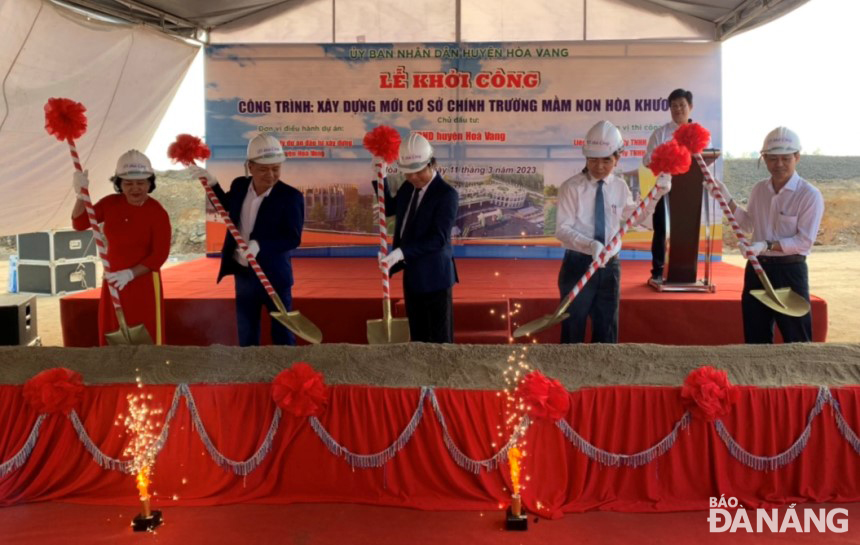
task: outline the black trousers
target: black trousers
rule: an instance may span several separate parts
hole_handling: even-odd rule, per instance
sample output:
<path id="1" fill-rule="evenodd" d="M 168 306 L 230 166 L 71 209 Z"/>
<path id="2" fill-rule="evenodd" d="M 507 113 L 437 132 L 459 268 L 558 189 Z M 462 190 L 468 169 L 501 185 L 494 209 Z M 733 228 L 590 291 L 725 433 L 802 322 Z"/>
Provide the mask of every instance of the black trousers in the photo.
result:
<path id="1" fill-rule="evenodd" d="M 423 293 L 416 293 L 404 292 L 411 341 L 434 343 L 454 343 L 453 323 L 452 287 L 445 290 Z"/>
<path id="2" fill-rule="evenodd" d="M 652 219 L 653 230 L 651 247 L 652 259 L 652 265 L 651 274 L 652 278 L 657 278 L 662 277 L 665 259 L 666 243 L 666 206 L 665 202 L 666 196 L 662 196 L 658 201 Z"/>
<path id="3" fill-rule="evenodd" d="M 259 279 L 250 267 L 245 267 L 236 273 L 234 277 L 237 320 L 239 346 L 259 346 L 261 341 L 261 311 L 264 306 L 271 312 L 278 309 L 268 295 Z M 271 318 L 271 336 L 273 345 L 296 345 L 295 335 L 276 319 Z M 291 286 L 278 288 L 273 285 L 286 309 L 291 311 Z"/>
<path id="4" fill-rule="evenodd" d="M 584 341 L 587 319 L 591 317 L 592 329 L 591 343 L 618 343 L 619 306 L 620 302 L 620 268 L 618 258 L 614 256 L 604 268 L 599 268 L 578 294 L 568 309 L 569 318 L 562 322 L 561 343 L 580 343 Z M 559 289 L 562 299 L 566 298 L 577 282 L 587 270 L 592 261 L 592 256 L 566 249 L 558 279 Z"/>
<path id="5" fill-rule="evenodd" d="M 774 343 L 774 323 L 778 326 L 783 338 L 784 342 L 810 342 L 812 338 L 812 321 L 811 312 L 801 317 L 791 317 L 772 310 L 750 294 L 750 290 L 763 288 L 751 264 L 747 263 L 745 271 L 742 298 L 743 325 L 745 342 L 751 344 L 763 344 Z M 806 262 L 788 263 L 762 263 L 761 264 L 774 288 L 789 287 L 809 302 L 808 270 Z"/>

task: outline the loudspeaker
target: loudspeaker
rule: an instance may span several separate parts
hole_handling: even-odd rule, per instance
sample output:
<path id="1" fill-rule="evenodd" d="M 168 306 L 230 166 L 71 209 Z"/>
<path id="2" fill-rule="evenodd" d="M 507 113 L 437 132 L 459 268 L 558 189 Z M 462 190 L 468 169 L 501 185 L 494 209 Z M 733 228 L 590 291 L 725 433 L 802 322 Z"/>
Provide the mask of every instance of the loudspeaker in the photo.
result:
<path id="1" fill-rule="evenodd" d="M 31 295 L 0 295 L 0 345 L 9 346 L 33 344 L 37 339 L 37 322 L 36 297 Z"/>

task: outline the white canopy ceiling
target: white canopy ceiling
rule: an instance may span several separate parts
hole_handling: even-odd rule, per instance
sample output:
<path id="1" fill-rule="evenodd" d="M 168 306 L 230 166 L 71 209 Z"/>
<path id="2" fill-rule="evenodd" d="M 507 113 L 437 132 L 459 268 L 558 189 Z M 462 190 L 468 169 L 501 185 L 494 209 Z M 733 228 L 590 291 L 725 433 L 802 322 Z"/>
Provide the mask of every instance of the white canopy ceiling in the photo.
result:
<path id="1" fill-rule="evenodd" d="M 212 41 L 267 42 L 402 42 L 551 41 L 564 41 L 655 38 L 721 40 L 774 19 L 802 4 L 805 0 L 520 0 L 314 0 L 106 0 L 62 0 L 68 3 L 130 21 L 148 24 L 168 32 L 205 40 L 211 34 Z"/>
<path id="2" fill-rule="evenodd" d="M 807 0 L 533 0 L 341 0 L 147 0 L 146 4 L 133 0 L 0 0 L 0 75 L 3 79 L 0 123 L 0 235 L 67 227 L 74 198 L 70 185 L 72 167 L 65 145 L 44 132 L 43 106 L 49 97 L 67 97 L 82 102 L 88 109 L 89 129 L 77 146 L 83 162 L 90 169 L 93 197 L 100 197 L 111 189 L 107 182 L 117 157 L 129 148 L 146 149 L 201 43 L 369 43 L 651 40 L 660 41 L 716 41 L 767 22 L 802 4 Z M 176 37 L 195 38 L 196 44 Z"/>

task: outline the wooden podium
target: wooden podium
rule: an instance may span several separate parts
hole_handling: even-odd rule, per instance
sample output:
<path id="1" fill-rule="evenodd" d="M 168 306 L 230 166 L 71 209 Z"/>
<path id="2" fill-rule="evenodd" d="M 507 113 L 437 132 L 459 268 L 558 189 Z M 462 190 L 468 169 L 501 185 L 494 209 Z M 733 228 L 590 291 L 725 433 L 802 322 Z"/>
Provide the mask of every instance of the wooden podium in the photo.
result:
<path id="1" fill-rule="evenodd" d="M 704 185 L 704 177 L 697 162 L 693 161 L 690 168 L 685 174 L 673 176 L 671 190 L 666 196 L 666 257 L 663 278 L 650 280 L 649 284 L 659 291 L 696 291 L 713 292 L 716 288 L 711 281 L 714 217 L 715 208 Z M 704 270 L 702 279 L 698 277 L 698 271 L 703 210 L 705 218 Z M 701 154 L 709 166 L 720 156 L 719 150 L 704 150 Z"/>

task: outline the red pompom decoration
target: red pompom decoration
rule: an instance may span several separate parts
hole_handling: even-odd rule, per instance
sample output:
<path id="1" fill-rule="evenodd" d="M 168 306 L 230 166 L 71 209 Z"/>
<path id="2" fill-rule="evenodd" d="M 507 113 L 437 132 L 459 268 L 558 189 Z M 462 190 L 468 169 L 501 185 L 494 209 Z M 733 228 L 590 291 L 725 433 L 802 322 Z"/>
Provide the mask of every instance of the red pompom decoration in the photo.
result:
<path id="1" fill-rule="evenodd" d="M 50 98 L 44 107 L 45 113 L 45 128 L 48 133 L 54 136 L 60 141 L 74 140 L 85 134 L 87 127 L 86 109 L 81 103 L 65 98 Z"/>
<path id="2" fill-rule="evenodd" d="M 211 152 L 209 148 L 200 138 L 187 134 L 179 134 L 174 142 L 169 145 L 167 153 L 169 158 L 175 163 L 180 163 L 187 167 L 194 164 L 196 160 L 206 160 L 211 156 Z"/>
<path id="3" fill-rule="evenodd" d="M 684 382 L 681 392 L 681 396 L 684 403 L 696 416 L 711 421 L 728 414 L 732 405 L 736 402 L 739 396 L 738 388 L 729 382 L 726 371 L 716 369 L 710 366 L 703 366 L 689 373 Z"/>
<path id="4" fill-rule="evenodd" d="M 568 392 L 558 380 L 548 378 L 539 371 L 532 371 L 522 379 L 516 390 L 516 396 L 524 401 L 530 415 L 539 418 L 546 418 L 553 421 L 566 416 L 570 407 L 570 400 Z"/>
<path id="5" fill-rule="evenodd" d="M 276 376 L 273 382 L 272 395 L 273 399 L 278 406 L 292 415 L 299 417 L 317 416 L 325 410 L 328 400 L 329 393 L 322 374 L 316 371 L 308 364 L 304 362 L 297 362 L 289 369 L 283 371 Z"/>
<path id="6" fill-rule="evenodd" d="M 388 126 L 383 125 L 375 128 L 367 133 L 363 140 L 364 147 L 375 157 L 381 158 L 388 163 L 392 163 L 399 157 L 399 149 L 401 142 L 400 134 L 394 129 Z"/>
<path id="7" fill-rule="evenodd" d="M 692 161 L 690 151 L 674 140 L 669 140 L 653 150 L 649 167 L 656 177 L 663 173 L 667 173 L 673 175 L 678 175 L 686 173 L 689 169 Z"/>
<path id="8" fill-rule="evenodd" d="M 23 388 L 23 394 L 26 401 L 39 413 L 53 413 L 58 412 L 67 413 L 78 405 L 83 394 L 84 388 L 82 377 L 79 373 L 63 368 L 53 368 L 41 372 L 26 382 Z"/>
<path id="9" fill-rule="evenodd" d="M 686 148 L 692 153 L 700 153 L 707 146 L 710 141 L 710 132 L 698 123 L 687 123 L 676 129 L 673 136 L 674 140 Z"/>

